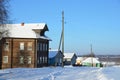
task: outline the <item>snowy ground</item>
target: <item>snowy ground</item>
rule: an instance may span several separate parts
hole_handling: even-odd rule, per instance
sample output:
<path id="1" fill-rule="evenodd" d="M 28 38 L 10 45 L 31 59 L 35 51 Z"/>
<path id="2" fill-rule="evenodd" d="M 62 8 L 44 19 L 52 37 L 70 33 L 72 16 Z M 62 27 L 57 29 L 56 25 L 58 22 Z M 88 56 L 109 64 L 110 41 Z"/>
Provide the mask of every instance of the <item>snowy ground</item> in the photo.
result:
<path id="1" fill-rule="evenodd" d="M 0 80 L 120 80 L 120 75 L 119 77 L 120 71 L 120 67 L 110 67 L 100 68 L 84 67 L 72 67 L 68 66 L 70 67 L 65 67 L 63 68 L 59 67 L 53 68 L 55 67 L 38 68 L 20 68 L 10 69 L 0 70 Z"/>

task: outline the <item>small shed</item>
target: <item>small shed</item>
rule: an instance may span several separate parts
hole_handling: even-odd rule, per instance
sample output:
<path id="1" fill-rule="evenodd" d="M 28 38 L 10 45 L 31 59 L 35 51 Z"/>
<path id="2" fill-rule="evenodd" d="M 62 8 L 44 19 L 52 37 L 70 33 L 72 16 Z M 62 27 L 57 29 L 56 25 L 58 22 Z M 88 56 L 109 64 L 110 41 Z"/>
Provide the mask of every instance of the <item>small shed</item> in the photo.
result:
<path id="1" fill-rule="evenodd" d="M 49 61 L 48 59 L 49 66 L 61 66 L 62 65 L 63 57 L 64 57 L 61 51 L 55 50 L 49 50 Z"/>
<path id="2" fill-rule="evenodd" d="M 99 60 L 98 59 L 98 58 L 93 57 L 90 57 L 86 58 L 86 59 L 82 61 L 82 65 L 85 66 L 90 66 L 97 67 L 101 67 L 101 64 Z"/>
<path id="3" fill-rule="evenodd" d="M 64 53 L 64 65 L 75 65 L 77 57 L 78 56 L 74 53 Z"/>

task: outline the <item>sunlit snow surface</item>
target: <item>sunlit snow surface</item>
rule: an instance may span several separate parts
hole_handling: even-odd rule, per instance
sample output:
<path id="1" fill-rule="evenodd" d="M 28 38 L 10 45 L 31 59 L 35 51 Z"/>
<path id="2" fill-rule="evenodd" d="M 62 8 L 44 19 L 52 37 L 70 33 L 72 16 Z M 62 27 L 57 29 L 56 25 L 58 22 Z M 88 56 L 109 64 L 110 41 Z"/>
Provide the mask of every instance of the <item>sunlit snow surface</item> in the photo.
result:
<path id="1" fill-rule="evenodd" d="M 120 67 L 111 67 L 97 68 L 93 67 L 95 68 L 89 67 L 74 67 L 68 66 L 63 68 L 61 67 L 53 67 L 37 68 L 22 68 L 8 69 L 0 70 L 0 80 L 120 80 Z"/>

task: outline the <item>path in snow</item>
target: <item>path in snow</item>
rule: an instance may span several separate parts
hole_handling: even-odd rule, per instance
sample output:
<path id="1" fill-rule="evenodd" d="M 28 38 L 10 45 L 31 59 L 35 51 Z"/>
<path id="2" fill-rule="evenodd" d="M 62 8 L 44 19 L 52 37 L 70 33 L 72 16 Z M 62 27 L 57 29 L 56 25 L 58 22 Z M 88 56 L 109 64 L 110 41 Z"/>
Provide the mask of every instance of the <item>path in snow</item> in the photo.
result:
<path id="1" fill-rule="evenodd" d="M 76 68 L 73 67 L 69 68 L 65 68 L 65 70 L 60 74 L 62 75 L 56 76 L 56 79 L 54 80 L 84 80 L 82 79 L 87 80 L 108 80 L 101 71 L 102 71 L 102 68 L 88 68 L 84 67 L 80 68 L 81 67 Z"/>
<path id="2" fill-rule="evenodd" d="M 119 76 L 116 74 L 120 74 L 120 67 L 116 67 L 100 68 L 84 67 L 65 67 L 63 68 L 59 67 L 53 68 L 47 67 L 49 68 L 20 68 L 10 69 L 0 70 L 0 80 L 119 80 Z"/>

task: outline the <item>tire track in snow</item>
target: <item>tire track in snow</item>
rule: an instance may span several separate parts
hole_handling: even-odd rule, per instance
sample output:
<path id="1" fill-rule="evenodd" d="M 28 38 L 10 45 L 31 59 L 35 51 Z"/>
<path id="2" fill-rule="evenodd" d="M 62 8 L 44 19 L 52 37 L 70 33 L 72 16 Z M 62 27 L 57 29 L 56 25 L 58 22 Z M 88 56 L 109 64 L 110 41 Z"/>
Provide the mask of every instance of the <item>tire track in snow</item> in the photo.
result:
<path id="1" fill-rule="evenodd" d="M 58 70 L 58 71 L 55 70 L 47 75 L 46 77 L 43 77 L 39 80 L 55 80 L 56 77 L 60 75 L 63 71 L 63 68 L 62 70 Z"/>
<path id="2" fill-rule="evenodd" d="M 103 72 L 101 71 L 104 69 L 100 68 L 96 68 L 92 67 L 91 68 L 87 68 L 89 69 L 87 70 L 83 73 L 82 72 L 81 78 L 82 76 L 81 80 L 84 78 L 82 77 L 86 77 L 83 79 L 88 80 L 110 80 L 108 79 L 107 78 Z"/>
<path id="3" fill-rule="evenodd" d="M 58 67 L 54 68 L 42 68 L 38 69 L 40 68 L 34 69 L 23 69 L 25 68 L 21 69 L 23 68 L 18 69 L 14 69 L 6 70 L 8 73 L 9 71 L 12 73 L 4 74 L 6 72 L 0 71 L 3 72 L 0 77 L 0 80 L 119 80 L 118 75 L 114 74 L 114 71 L 116 74 L 116 71 L 119 75 L 119 71 L 120 69 L 116 68 L 118 69 L 114 68 L 103 68 L 87 67 L 65 67 L 63 68 Z"/>
<path id="4" fill-rule="evenodd" d="M 110 80 L 108 79 L 107 79 L 103 72 L 102 73 L 102 68 L 96 68 L 90 67 L 92 68 L 84 67 L 81 67 L 77 68 L 67 68 L 61 73 L 62 74 L 55 78 L 57 80 L 84 80 L 82 79 L 87 80 Z"/>
<path id="5" fill-rule="evenodd" d="M 92 71 L 93 75 L 94 73 L 96 77 L 96 80 L 110 80 L 108 79 L 107 78 L 103 72 L 102 71 L 103 69 L 101 67 L 100 69 Z"/>

